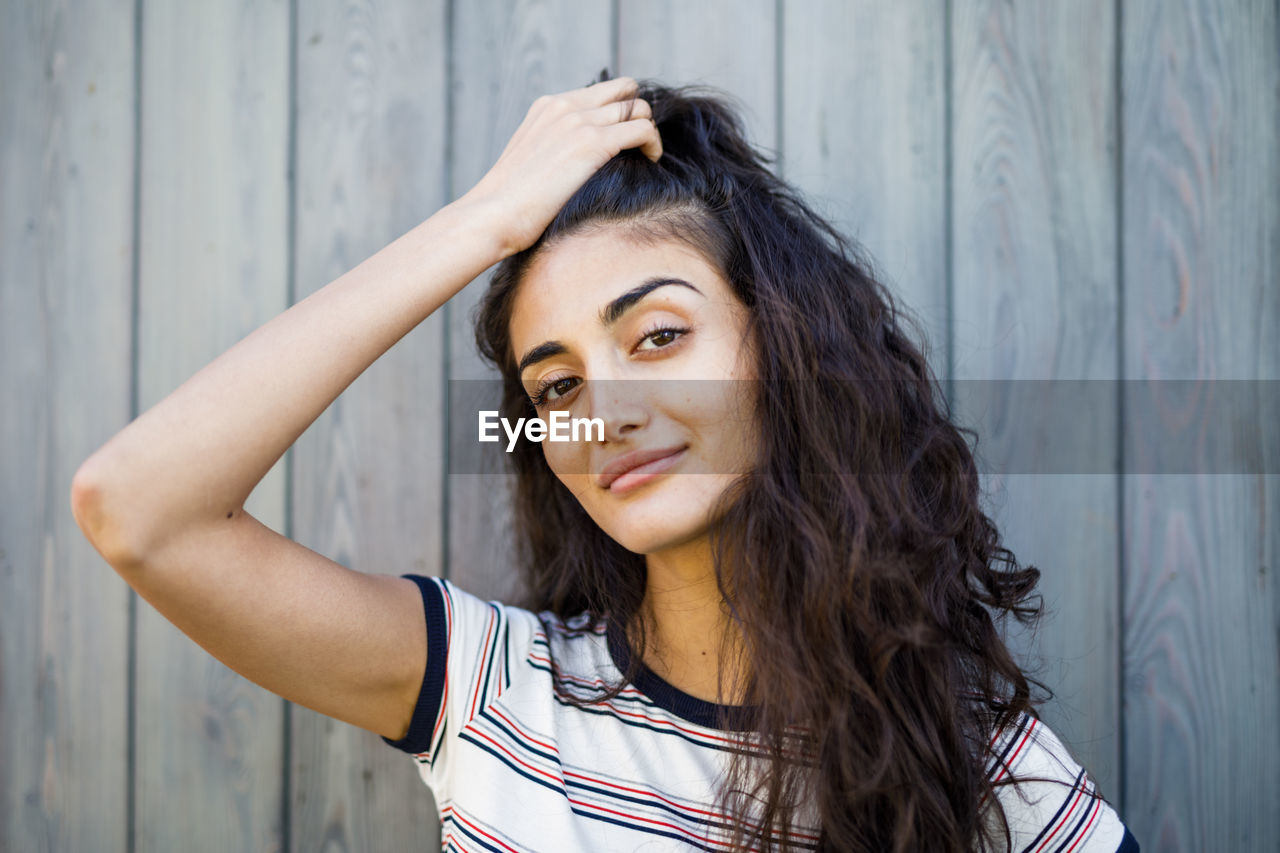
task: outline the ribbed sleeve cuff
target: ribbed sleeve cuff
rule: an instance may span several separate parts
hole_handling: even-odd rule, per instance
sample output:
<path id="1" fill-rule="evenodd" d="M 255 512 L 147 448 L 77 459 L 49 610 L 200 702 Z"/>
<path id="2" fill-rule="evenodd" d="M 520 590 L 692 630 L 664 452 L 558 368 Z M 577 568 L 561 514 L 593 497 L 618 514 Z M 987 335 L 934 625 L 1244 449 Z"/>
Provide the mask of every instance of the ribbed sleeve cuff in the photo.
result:
<path id="1" fill-rule="evenodd" d="M 440 713 L 445 680 L 448 638 L 443 593 L 437 581 L 433 578 L 412 574 L 400 575 L 413 581 L 419 586 L 423 601 L 427 639 L 426 665 L 421 687 L 408 732 L 401 740 L 392 740 L 382 735 L 384 743 L 411 754 L 425 753 L 430 749 L 432 736 Z"/>
<path id="2" fill-rule="evenodd" d="M 1123 838 L 1120 845 L 1117 849 L 1117 853 L 1140 853 L 1140 848 L 1136 839 L 1126 825 Z"/>

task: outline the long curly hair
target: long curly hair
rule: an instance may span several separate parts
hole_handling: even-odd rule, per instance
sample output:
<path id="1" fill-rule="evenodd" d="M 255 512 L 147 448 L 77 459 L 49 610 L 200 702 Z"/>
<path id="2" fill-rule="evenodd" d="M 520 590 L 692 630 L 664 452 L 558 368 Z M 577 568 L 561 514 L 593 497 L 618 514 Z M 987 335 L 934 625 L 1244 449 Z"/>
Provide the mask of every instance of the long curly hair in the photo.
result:
<path id="1" fill-rule="evenodd" d="M 474 315 L 477 347 L 502 374 L 501 416 L 511 419 L 536 416 L 517 372 L 508 332 L 513 297 L 532 259 L 553 242 L 598 224 L 624 224 L 641 239 L 682 239 L 715 264 L 748 310 L 760 392 L 753 405 L 762 441 L 756 468 L 724 493 L 711 534 L 717 583 L 740 636 L 738 654 L 747 667 L 751 744 L 732 754 L 718 806 L 735 819 L 726 830 L 734 847 L 778 850 L 803 806 L 817 811 L 822 831 L 818 849 L 850 851 L 993 850 L 998 827 L 1008 848 L 1008 828 L 991 782 L 992 736 L 1032 709 L 1029 682 L 1052 696 L 1046 685 L 1022 673 L 995 627 L 1011 613 L 1026 627 L 1040 619 L 1039 569 L 1020 566 L 980 507 L 977 465 L 923 354 L 912 339 L 924 340 L 919 322 L 897 306 L 858 244 L 840 234 L 768 167 L 773 160 L 748 143 L 732 96 L 706 86 L 671 87 L 641 79 L 638 96 L 649 102 L 665 151 L 656 164 L 636 150 L 624 150 L 594 174 L 564 206 L 533 246 L 500 262 Z M 607 536 L 549 468 L 539 444 L 521 441 L 508 457 L 515 467 L 514 520 L 525 607 L 568 618 L 585 613 L 636 649 L 644 647 L 645 560 Z M 610 699 L 636 676 L 642 655 L 633 653 L 623 680 L 592 699 L 564 693 L 575 705 Z M 999 815 L 999 824 L 987 820 L 984 802 Z M 771 685 L 803 685 L 802 689 L 762 689 Z"/>

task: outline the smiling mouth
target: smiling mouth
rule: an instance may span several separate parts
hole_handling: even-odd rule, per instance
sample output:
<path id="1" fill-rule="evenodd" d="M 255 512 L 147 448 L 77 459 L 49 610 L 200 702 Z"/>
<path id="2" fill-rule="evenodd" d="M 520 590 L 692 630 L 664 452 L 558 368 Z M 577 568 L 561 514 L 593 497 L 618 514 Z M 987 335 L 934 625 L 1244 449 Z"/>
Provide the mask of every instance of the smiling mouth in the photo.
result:
<path id="1" fill-rule="evenodd" d="M 634 468 L 630 469 L 611 481 L 607 490 L 615 494 L 621 494 L 632 490 L 654 479 L 676 465 L 683 457 L 688 447 L 683 447 L 670 454 L 653 460 Z"/>

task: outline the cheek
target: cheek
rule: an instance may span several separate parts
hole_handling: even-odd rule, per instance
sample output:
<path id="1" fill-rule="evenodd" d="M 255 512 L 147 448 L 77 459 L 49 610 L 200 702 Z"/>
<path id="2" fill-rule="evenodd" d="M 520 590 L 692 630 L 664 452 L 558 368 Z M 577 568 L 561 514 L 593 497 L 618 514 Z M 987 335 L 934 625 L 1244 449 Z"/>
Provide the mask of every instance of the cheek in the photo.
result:
<path id="1" fill-rule="evenodd" d="M 583 446 L 569 442 L 559 442 L 543 441 L 544 458 L 552 472 L 573 494 L 581 499 L 593 486 L 588 466 L 588 455 Z"/>
<path id="2" fill-rule="evenodd" d="M 720 464 L 712 466 L 711 473 L 737 472 L 741 468 L 736 464 L 742 457 L 750 454 L 756 445 L 757 428 L 754 407 L 755 383 L 744 380 L 705 382 L 704 395 L 696 407 L 690 411 L 691 417 L 689 421 L 703 440 L 703 450 L 718 462 L 728 459 L 735 462 L 734 466 L 727 468 Z"/>

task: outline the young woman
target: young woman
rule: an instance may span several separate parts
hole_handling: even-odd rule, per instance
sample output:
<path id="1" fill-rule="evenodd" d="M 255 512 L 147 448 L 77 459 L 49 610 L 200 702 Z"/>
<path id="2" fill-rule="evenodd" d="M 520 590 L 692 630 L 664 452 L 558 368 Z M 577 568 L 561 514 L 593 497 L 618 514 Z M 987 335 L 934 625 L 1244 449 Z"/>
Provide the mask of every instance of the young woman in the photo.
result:
<path id="1" fill-rule="evenodd" d="M 464 850 L 1138 850 L 1130 832 L 1032 708 L 1027 680 L 999 639 L 992 616 L 1031 620 L 1036 568 L 1020 568 L 979 506 L 976 466 L 894 301 L 847 241 L 808 208 L 745 140 L 739 117 L 714 93 L 618 78 L 536 101 L 491 171 L 469 192 L 346 274 L 256 330 L 111 439 L 77 471 L 72 496 L 77 522 L 105 558 L 152 605 L 227 666 L 287 699 L 372 731 L 413 756 L 442 813 L 446 848 Z M 527 596 L 516 603 L 485 602 L 444 579 L 355 573 L 273 532 L 243 511 L 243 501 L 285 450 L 371 362 L 493 263 L 499 264 L 477 316 L 477 343 L 503 375 L 502 415 L 510 421 L 560 412 L 598 422 L 593 440 L 516 442 L 516 539 Z"/>

